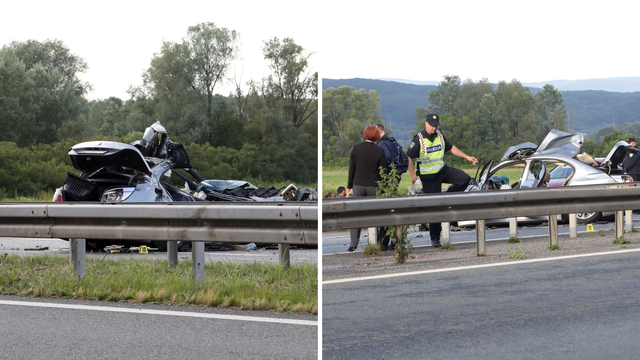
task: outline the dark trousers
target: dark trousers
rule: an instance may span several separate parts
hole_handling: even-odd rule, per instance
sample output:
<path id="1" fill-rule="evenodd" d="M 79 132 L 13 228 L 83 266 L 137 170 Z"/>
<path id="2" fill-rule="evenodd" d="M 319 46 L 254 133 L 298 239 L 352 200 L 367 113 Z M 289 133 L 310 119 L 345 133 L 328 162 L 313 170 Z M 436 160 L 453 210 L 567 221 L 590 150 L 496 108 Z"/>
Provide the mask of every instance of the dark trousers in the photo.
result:
<path id="1" fill-rule="evenodd" d="M 353 188 L 353 196 L 376 196 L 376 187 L 369 187 L 354 185 Z M 360 238 L 361 232 L 361 228 L 355 229 L 350 229 L 350 247 L 357 247 Z"/>
<path id="2" fill-rule="evenodd" d="M 470 176 L 463 171 L 452 167 L 446 167 L 433 177 L 420 175 L 423 193 L 438 193 L 442 192 L 441 188 L 443 183 L 448 183 L 453 185 L 446 192 L 455 192 L 464 191 L 467 187 L 470 181 Z M 439 241 L 441 236 L 442 227 L 440 222 L 436 223 L 429 223 L 430 237 L 432 241 Z"/>

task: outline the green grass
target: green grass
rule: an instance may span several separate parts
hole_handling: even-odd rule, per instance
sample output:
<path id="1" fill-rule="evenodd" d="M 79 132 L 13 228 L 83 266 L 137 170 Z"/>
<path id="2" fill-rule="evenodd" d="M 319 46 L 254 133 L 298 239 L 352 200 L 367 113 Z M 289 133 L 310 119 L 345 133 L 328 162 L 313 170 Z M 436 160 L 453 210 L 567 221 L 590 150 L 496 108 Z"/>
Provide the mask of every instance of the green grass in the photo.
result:
<path id="1" fill-rule="evenodd" d="M 546 248 L 549 250 L 561 250 L 561 247 L 558 245 L 551 245 Z"/>
<path id="2" fill-rule="evenodd" d="M 23 257 L 4 254 L 0 256 L 0 294 L 60 298 L 70 298 L 122 302 L 171 304 L 243 309 L 318 314 L 318 266 L 305 264 L 291 267 L 289 271 L 284 271 L 279 264 L 244 263 L 240 264 L 218 262 L 207 264 L 205 271 L 205 285 L 198 285 L 192 281 L 192 261 L 181 261 L 176 268 L 170 268 L 166 261 L 158 260 L 132 259 L 111 260 L 87 259 L 86 276 L 78 281 L 75 276 L 67 258 L 52 256 Z"/>
<path id="3" fill-rule="evenodd" d="M 511 237 L 507 239 L 507 243 L 521 243 L 522 241 L 520 237 Z"/>
<path id="4" fill-rule="evenodd" d="M 334 197 L 337 193 L 337 187 L 342 186 L 347 187 L 348 179 L 348 167 L 335 169 L 322 172 L 322 190 L 321 194 L 323 197 L 326 193 L 330 192 L 334 194 Z M 411 182 L 411 178 L 408 172 L 402 175 L 400 185 L 400 189 L 403 189 L 403 192 L 408 192 Z M 473 177 L 475 176 L 476 168 L 471 169 L 462 169 Z M 443 184 L 443 190 L 450 185 L 448 184 Z"/>

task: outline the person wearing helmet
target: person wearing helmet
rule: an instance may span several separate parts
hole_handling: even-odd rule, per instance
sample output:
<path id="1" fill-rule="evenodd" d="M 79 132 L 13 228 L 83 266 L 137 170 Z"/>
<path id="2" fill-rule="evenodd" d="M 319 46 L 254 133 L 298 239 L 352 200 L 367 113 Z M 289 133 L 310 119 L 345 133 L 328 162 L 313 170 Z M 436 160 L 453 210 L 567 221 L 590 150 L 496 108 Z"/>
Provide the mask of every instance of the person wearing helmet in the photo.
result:
<path id="1" fill-rule="evenodd" d="M 475 157 L 467 155 L 447 140 L 438 129 L 440 123 L 438 114 L 428 114 L 425 120 L 425 129 L 415 135 L 409 146 L 407 153 L 409 160 L 409 165 L 408 169 L 414 184 L 420 179 L 422 186 L 423 193 L 441 193 L 442 183 L 453 184 L 447 191 L 464 191 L 470 182 L 470 176 L 462 170 L 447 166 L 444 162 L 444 154 L 448 152 L 471 162 L 474 166 L 479 162 Z M 432 246 L 437 247 L 441 246 L 440 242 L 441 230 L 441 223 L 430 223 L 429 227 Z M 417 174 L 413 164 L 417 162 Z"/>

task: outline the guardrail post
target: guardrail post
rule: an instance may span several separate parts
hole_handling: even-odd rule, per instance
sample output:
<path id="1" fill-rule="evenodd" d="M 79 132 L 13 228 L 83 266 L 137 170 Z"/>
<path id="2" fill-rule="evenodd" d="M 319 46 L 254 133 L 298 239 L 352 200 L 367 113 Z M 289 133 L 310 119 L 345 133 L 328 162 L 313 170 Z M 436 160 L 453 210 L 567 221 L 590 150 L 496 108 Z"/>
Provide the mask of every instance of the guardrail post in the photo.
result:
<path id="1" fill-rule="evenodd" d="M 548 223 L 550 242 L 550 246 L 558 246 L 558 232 L 557 215 L 548 215 Z"/>
<path id="2" fill-rule="evenodd" d="M 442 222 L 442 239 L 444 244 L 449 243 L 451 242 L 450 227 L 450 222 Z"/>
<path id="3" fill-rule="evenodd" d="M 170 267 L 177 267 L 178 263 L 178 246 L 177 241 L 167 241 L 167 252 L 168 262 Z"/>
<path id="4" fill-rule="evenodd" d="M 517 218 L 513 217 L 511 218 L 509 218 L 509 228 L 510 238 L 516 238 L 517 236 Z"/>
<path id="5" fill-rule="evenodd" d="M 70 262 L 72 263 L 77 280 L 84 277 L 86 273 L 86 239 L 70 239 Z"/>
<path id="6" fill-rule="evenodd" d="M 290 269 L 290 245 L 288 244 L 278 244 L 279 253 L 279 257 L 280 263 L 283 267 L 285 271 Z"/>
<path id="7" fill-rule="evenodd" d="M 368 228 L 368 241 L 369 245 L 373 246 L 377 245 L 377 228 L 373 227 L 369 227 L 371 228 Z"/>
<path id="8" fill-rule="evenodd" d="M 575 213 L 571 214 L 568 214 L 569 220 L 570 234 L 570 238 L 576 238 L 577 236 L 577 218 Z"/>
<path id="9" fill-rule="evenodd" d="M 623 229 L 623 212 L 621 209 L 620 211 L 616 211 L 615 217 L 616 229 L 615 228 L 616 233 L 616 237 L 622 237 L 624 232 Z"/>
<path id="10" fill-rule="evenodd" d="M 476 220 L 476 227 L 477 249 L 477 256 L 482 256 L 486 255 L 485 246 L 485 220 Z"/>
<path id="11" fill-rule="evenodd" d="M 632 232 L 633 230 L 633 210 L 626 210 L 625 213 L 625 232 Z"/>
<path id="12" fill-rule="evenodd" d="M 193 263 L 192 267 L 193 273 L 193 282 L 203 285 L 205 281 L 205 246 L 204 242 L 200 241 L 193 241 L 192 244 L 192 259 Z"/>

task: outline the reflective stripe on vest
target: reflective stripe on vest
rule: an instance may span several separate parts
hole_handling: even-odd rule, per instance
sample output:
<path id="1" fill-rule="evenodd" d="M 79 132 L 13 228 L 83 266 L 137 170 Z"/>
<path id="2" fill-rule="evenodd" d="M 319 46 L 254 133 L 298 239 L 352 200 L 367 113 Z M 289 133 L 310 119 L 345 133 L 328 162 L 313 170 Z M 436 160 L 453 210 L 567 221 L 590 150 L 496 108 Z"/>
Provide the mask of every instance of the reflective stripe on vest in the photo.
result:
<path id="1" fill-rule="evenodd" d="M 417 161 L 419 165 L 418 168 L 419 174 L 425 175 L 438 173 L 444 166 L 444 141 L 440 132 L 437 130 L 438 135 L 433 142 L 423 138 L 421 132 L 418 133 L 420 144 L 420 152 Z"/>

